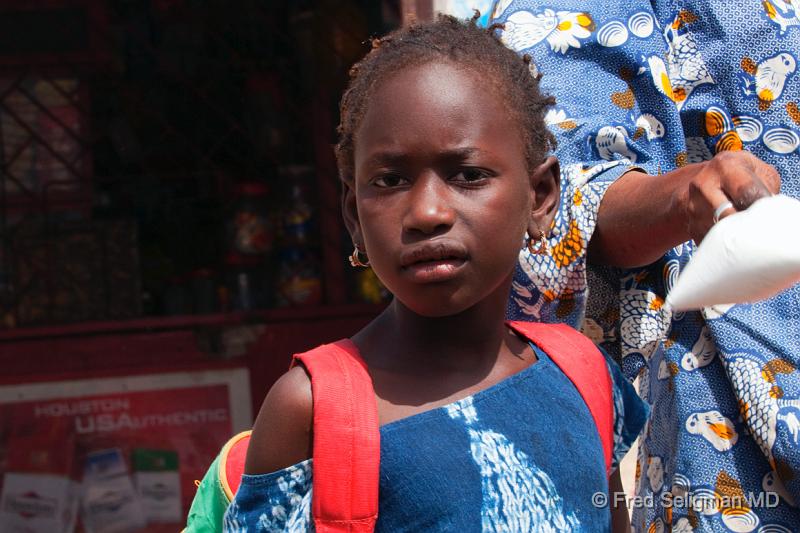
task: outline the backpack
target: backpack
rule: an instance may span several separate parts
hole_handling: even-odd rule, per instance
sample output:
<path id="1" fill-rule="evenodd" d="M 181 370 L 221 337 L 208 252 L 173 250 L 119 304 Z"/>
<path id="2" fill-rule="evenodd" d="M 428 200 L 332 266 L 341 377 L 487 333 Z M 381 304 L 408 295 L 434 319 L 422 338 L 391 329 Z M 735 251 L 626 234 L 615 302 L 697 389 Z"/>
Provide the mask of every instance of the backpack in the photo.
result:
<path id="1" fill-rule="evenodd" d="M 380 437 L 377 407 L 370 377 L 355 345 L 348 338 L 293 356 L 292 366 L 302 363 L 311 376 L 314 432 L 312 475 L 312 516 L 318 533 L 349 532 L 372 532 L 377 518 L 380 452 Z M 574 384 L 590 411 L 602 442 L 607 475 L 611 470 L 613 447 L 613 407 L 611 378 L 603 355 L 591 340 L 567 325 L 526 322 L 506 322 L 510 328 L 542 349 Z M 220 532 L 225 511 L 235 495 L 243 471 L 251 431 L 246 431 L 235 436 L 224 446 L 200 483 L 188 515 L 186 533 Z"/>

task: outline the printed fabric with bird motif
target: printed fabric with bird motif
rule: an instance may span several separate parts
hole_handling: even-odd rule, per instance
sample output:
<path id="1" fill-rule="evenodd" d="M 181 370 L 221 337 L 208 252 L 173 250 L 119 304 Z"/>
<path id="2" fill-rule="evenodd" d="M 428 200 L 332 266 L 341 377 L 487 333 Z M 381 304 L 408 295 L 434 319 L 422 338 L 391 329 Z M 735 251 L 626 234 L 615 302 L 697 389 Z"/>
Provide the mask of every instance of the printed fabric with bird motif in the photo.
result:
<path id="1" fill-rule="evenodd" d="M 633 530 L 648 533 L 693 531 L 783 533 L 800 530 L 800 286 L 767 301 L 672 314 L 663 309 L 664 298 L 696 248 L 691 242 L 676 246 L 653 265 L 630 271 L 586 267 L 586 249 L 604 192 L 613 181 L 634 166 L 655 174 L 707 159 L 724 150 L 748 150 L 779 169 L 783 193 L 800 199 L 800 79 L 796 70 L 800 44 L 800 2 L 796 0 L 651 0 L 499 0 L 494 3 L 490 21 L 502 23 L 501 39 L 514 50 L 532 57 L 544 91 L 556 97 L 556 107 L 545 118 L 557 138 L 562 171 L 561 209 L 552 228 L 548 255 L 521 254 L 507 315 L 514 320 L 564 321 L 576 325 L 618 359 L 629 379 L 639 378 L 641 396 L 653 407 L 638 455 L 636 489 L 642 505 L 633 505 Z"/>

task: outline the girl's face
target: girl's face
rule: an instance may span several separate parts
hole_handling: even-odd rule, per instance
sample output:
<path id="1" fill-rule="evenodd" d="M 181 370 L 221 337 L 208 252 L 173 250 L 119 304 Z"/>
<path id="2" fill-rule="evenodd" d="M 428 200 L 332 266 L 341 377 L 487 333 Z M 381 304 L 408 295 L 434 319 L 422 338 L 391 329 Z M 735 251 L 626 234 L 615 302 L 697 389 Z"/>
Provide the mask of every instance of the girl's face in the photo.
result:
<path id="1" fill-rule="evenodd" d="M 363 246 L 378 277 L 405 306 L 423 316 L 447 316 L 466 310 L 499 290 L 507 293 L 526 229 L 547 228 L 558 196 L 557 165 L 551 157 L 531 175 L 526 166 L 525 151 L 518 128 L 491 84 L 471 70 L 446 62 L 435 62 L 399 70 L 373 92 L 354 141 L 355 180 L 345 191 L 344 204 L 345 219 L 354 241 Z"/>

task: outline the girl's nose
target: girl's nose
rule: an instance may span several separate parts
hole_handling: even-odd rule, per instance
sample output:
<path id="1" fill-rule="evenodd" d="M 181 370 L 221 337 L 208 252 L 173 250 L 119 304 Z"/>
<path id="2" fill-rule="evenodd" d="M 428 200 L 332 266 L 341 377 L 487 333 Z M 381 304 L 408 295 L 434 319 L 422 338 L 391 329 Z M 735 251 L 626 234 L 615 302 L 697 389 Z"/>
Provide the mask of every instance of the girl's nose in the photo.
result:
<path id="1" fill-rule="evenodd" d="M 415 182 L 407 198 L 408 202 L 403 222 L 403 231 L 416 232 L 429 235 L 445 231 L 455 224 L 455 211 L 452 207 L 452 197 L 450 189 L 445 180 L 433 173 L 429 173 L 418 178 Z"/>

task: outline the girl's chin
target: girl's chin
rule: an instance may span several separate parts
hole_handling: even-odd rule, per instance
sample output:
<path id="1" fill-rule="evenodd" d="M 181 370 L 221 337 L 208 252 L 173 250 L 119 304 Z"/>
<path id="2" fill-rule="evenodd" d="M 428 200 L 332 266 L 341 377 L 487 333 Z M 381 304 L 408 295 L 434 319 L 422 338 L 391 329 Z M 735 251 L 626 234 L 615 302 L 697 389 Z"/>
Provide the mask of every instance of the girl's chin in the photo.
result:
<path id="1" fill-rule="evenodd" d="M 467 310 L 478 302 L 464 302 L 459 299 L 451 299 L 444 295 L 440 295 L 429 298 L 421 299 L 423 298 L 405 299 L 401 298 L 396 295 L 395 297 L 402 306 L 417 315 L 427 318 L 442 318 L 457 315 Z"/>
<path id="2" fill-rule="evenodd" d="M 473 279 L 474 275 L 463 276 L 459 279 L 441 283 L 411 283 L 406 276 L 400 275 L 383 276 L 377 272 L 379 278 L 393 295 L 395 300 L 393 304 L 397 304 L 419 316 L 429 318 L 444 318 L 458 315 L 487 303 L 487 309 L 495 310 L 499 307 L 504 315 L 509 296 L 514 273 L 513 268 L 506 272 L 491 273 L 482 277 L 489 280 L 481 288 L 491 287 L 489 291 L 479 290 Z"/>

